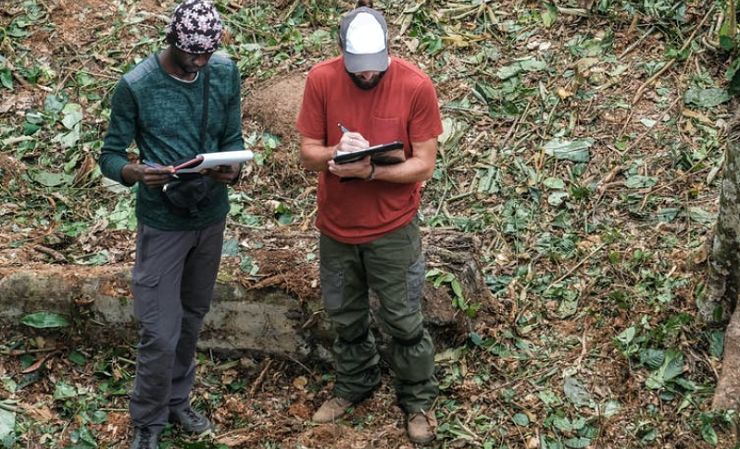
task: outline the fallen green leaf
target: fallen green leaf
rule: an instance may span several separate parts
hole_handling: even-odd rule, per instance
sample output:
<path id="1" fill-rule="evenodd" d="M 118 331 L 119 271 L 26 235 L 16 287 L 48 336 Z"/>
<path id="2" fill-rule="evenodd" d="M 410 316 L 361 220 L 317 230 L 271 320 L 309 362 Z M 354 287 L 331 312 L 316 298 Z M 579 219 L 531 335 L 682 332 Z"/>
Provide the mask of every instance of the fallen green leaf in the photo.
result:
<path id="1" fill-rule="evenodd" d="M 731 98 L 727 90 L 720 88 L 714 88 L 704 89 L 692 88 L 687 91 L 684 98 L 684 103 L 703 108 L 709 108 L 714 107 L 726 102 Z"/>
<path id="2" fill-rule="evenodd" d="M 616 400 L 609 400 L 604 404 L 602 406 L 602 410 L 601 412 L 604 417 L 609 418 L 618 414 L 621 408 L 620 402 Z"/>
<path id="3" fill-rule="evenodd" d="M 28 174 L 32 180 L 46 187 L 57 187 L 63 185 L 70 185 L 75 176 L 62 173 L 55 173 L 44 170 L 29 170 Z"/>
<path id="4" fill-rule="evenodd" d="M 654 186 L 657 182 L 657 178 L 648 176 L 637 175 L 633 175 L 628 177 L 624 185 L 629 188 L 643 188 L 650 187 Z"/>
<path id="5" fill-rule="evenodd" d="M 722 357 L 724 346 L 724 342 L 725 332 L 720 330 L 712 330 L 709 335 L 709 351 L 712 356 L 718 359 Z"/>
<path id="6" fill-rule="evenodd" d="M 529 425 L 530 421 L 527 415 L 523 413 L 517 413 L 512 417 L 512 421 L 517 425 L 523 427 L 525 427 Z"/>
<path id="7" fill-rule="evenodd" d="M 568 192 L 562 191 L 556 191 L 549 194 L 547 200 L 549 204 L 555 207 L 560 206 L 569 196 Z"/>
<path id="8" fill-rule="evenodd" d="M 562 160 L 568 160 L 576 162 L 587 162 L 590 158 L 589 148 L 594 144 L 594 140 L 590 138 L 569 141 L 556 138 L 545 144 L 543 148 L 546 154 Z"/>
<path id="9" fill-rule="evenodd" d="M 718 436 L 711 423 L 707 422 L 702 425 L 701 432 L 702 438 L 708 443 L 714 446 L 718 445 Z"/>
<path id="10" fill-rule="evenodd" d="M 10 449 L 10 448 L 14 447 L 15 441 L 15 424 L 16 418 L 15 413 L 4 409 L 0 408 L 0 441 L 4 448 Z"/>
<path id="11" fill-rule="evenodd" d="M 13 88 L 13 79 L 12 74 L 10 70 L 6 68 L 7 69 L 0 69 L 0 85 L 1 85 L 7 89 L 12 90 Z"/>
<path id="12" fill-rule="evenodd" d="M 555 5 L 549 2 L 544 3 L 545 9 L 541 14 L 544 26 L 547 28 L 549 28 L 557 21 L 558 11 Z"/>
<path id="13" fill-rule="evenodd" d="M 562 179 L 550 177 L 543 180 L 543 185 L 547 187 L 548 188 L 555 190 L 561 190 L 565 189 L 565 183 Z"/>
<path id="14" fill-rule="evenodd" d="M 80 105 L 75 103 L 67 103 L 62 110 L 63 118 L 62 123 L 68 130 L 72 130 L 74 126 L 80 122 L 83 118 L 82 109 Z"/>
<path id="15" fill-rule="evenodd" d="M 27 326 L 35 328 L 55 328 L 66 327 L 70 325 L 69 321 L 63 316 L 59 314 L 50 312 L 36 312 L 25 316 L 21 319 L 21 323 Z"/>
<path id="16" fill-rule="evenodd" d="M 585 387 L 579 380 L 572 376 L 565 376 L 563 388 L 566 397 L 571 403 L 578 407 L 593 406 L 593 400 L 591 395 Z"/>
<path id="17" fill-rule="evenodd" d="M 663 388 L 671 381 L 682 374 L 684 370 L 684 358 L 682 353 L 673 349 L 671 349 L 666 351 L 663 363 L 659 369 L 655 371 L 646 379 L 645 384 L 647 388 L 655 390 Z"/>
<path id="18" fill-rule="evenodd" d="M 615 337 L 616 340 L 626 346 L 633 340 L 636 334 L 636 329 L 633 325 L 625 330 Z"/>
<path id="19" fill-rule="evenodd" d="M 55 386 L 54 394 L 53 395 L 53 399 L 59 401 L 68 399 L 73 398 L 78 396 L 78 392 L 75 387 L 63 381 L 59 381 Z"/>
<path id="20" fill-rule="evenodd" d="M 582 437 L 575 438 L 571 438 L 564 440 L 564 444 L 568 447 L 574 449 L 579 449 L 586 448 L 590 446 L 592 440 L 588 438 Z"/>
<path id="21" fill-rule="evenodd" d="M 688 214 L 691 220 L 704 224 L 709 224 L 714 223 L 716 219 L 716 215 L 712 213 L 706 211 L 701 208 L 697 207 L 692 207 L 688 209 Z"/>

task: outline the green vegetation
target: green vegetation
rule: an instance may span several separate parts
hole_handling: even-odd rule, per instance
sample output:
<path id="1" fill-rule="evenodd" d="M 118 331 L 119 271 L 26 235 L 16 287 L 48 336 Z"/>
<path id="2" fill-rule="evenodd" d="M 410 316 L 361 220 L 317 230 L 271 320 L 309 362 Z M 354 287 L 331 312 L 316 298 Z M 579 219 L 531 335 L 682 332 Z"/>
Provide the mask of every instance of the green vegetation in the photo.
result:
<path id="1" fill-rule="evenodd" d="M 437 355 L 442 393 L 438 405 L 438 446 L 495 448 L 712 447 L 724 444 L 734 414 L 708 411 L 723 347 L 723 332 L 699 321 L 695 305 L 704 300 L 702 247 L 716 213 L 717 175 L 722 164 L 730 95 L 736 91 L 734 8 L 722 1 L 615 0 L 545 2 L 497 0 L 417 1 L 377 1 L 392 25 L 392 50 L 421 64 L 437 85 L 445 124 L 435 174 L 425 190 L 422 214 L 425 226 L 475 234 L 483 244 L 481 265 L 494 298 L 465 298 L 454 275 L 430 268 L 428 281 L 454 292 L 456 310 L 478 320 L 469 340 Z M 119 76 L 160 45 L 172 1 L 56 2 L 20 0 L 0 11 L 0 229 L 3 263 L 14 263 L 6 255 L 38 244 L 53 251 L 41 255 L 49 261 L 101 266 L 127 260 L 134 228 L 133 193 L 103 181 L 95 163 L 109 112 L 108 97 Z M 134 370 L 132 347 L 44 350 L 44 339 L 8 334 L 0 344 L 0 447 L 117 447 L 125 436 L 126 397 Z M 169 428 L 166 440 L 175 448 L 232 448 L 234 429 L 246 429 L 245 447 L 278 448 L 308 447 L 319 438 L 290 406 L 325 388 L 331 379 L 308 375 L 289 361 L 271 369 L 259 392 L 250 385 L 260 372 L 244 360 L 202 358 L 196 404 L 210 411 L 221 410 L 222 439 L 189 442 Z M 331 1 L 244 2 L 217 0 L 230 31 L 224 48 L 242 70 L 245 96 L 275 77 L 308 70 L 315 62 L 336 54 L 335 27 L 347 4 Z M 231 223 L 251 228 L 299 227 L 311 219 L 316 198 L 295 159 L 296 143 L 254 122 L 244 122 L 248 146 L 259 154 L 246 181 L 232 195 Z M 366 441 L 397 425 L 398 416 L 387 417 L 392 393 L 381 391 L 377 402 L 354 416 L 350 434 Z M 38 328 L 67 325 L 62 316 L 24 318 L 24 324 Z M 242 271 L 257 276 L 260 267 L 244 255 Z M 270 423 L 278 422 L 289 430 L 280 434 Z M 237 244 L 225 250 L 240 255 Z"/>

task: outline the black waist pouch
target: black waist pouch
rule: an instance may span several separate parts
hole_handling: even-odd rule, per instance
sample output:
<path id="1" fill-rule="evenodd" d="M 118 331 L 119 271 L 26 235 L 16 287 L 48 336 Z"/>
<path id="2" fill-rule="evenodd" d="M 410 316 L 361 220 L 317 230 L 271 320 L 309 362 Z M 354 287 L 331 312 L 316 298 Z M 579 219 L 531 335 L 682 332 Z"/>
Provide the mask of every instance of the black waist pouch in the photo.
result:
<path id="1" fill-rule="evenodd" d="M 209 203 L 209 193 L 214 183 L 210 177 L 195 173 L 193 174 L 182 174 L 178 175 L 178 179 L 173 180 L 164 185 L 162 192 L 171 211 L 180 216 L 197 216 L 202 209 Z"/>

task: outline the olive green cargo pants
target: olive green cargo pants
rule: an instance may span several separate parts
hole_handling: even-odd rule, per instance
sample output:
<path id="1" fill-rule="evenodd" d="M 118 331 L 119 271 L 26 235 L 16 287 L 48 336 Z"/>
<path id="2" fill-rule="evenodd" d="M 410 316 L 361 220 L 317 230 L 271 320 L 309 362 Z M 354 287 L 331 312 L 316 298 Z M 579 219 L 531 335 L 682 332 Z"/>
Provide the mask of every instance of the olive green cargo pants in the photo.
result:
<path id="1" fill-rule="evenodd" d="M 374 337 L 369 328 L 370 316 L 368 293 L 371 288 L 380 299 L 380 308 L 377 314 L 384 332 L 391 336 L 389 362 L 396 378 L 396 389 L 399 405 L 408 413 L 430 409 L 439 390 L 434 375 L 434 347 L 430 335 L 424 328 L 420 309 L 425 272 L 425 267 L 418 224 L 416 219 L 409 224 L 372 242 L 356 245 L 341 243 L 325 235 L 320 237 L 320 272 L 322 292 L 325 308 L 337 333 L 333 351 L 337 371 L 334 395 L 356 403 L 372 394 L 380 383 L 379 358 Z"/>

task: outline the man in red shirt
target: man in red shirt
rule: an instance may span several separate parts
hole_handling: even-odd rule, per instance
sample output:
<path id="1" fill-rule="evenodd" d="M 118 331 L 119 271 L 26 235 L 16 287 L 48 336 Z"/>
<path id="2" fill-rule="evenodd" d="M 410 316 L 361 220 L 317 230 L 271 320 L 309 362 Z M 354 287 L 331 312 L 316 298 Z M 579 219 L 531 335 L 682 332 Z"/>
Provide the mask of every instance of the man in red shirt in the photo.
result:
<path id="1" fill-rule="evenodd" d="M 330 422 L 342 416 L 348 408 L 371 395 L 380 383 L 379 358 L 374 337 L 370 329 L 369 288 L 377 294 L 381 306 L 376 315 L 384 331 L 391 336 L 389 362 L 394 372 L 399 405 L 407 414 L 407 428 L 411 441 L 425 443 L 434 439 L 435 417 L 430 410 L 438 392 L 434 371 L 434 346 L 429 333 L 424 329 L 420 307 L 425 273 L 417 214 L 421 193 L 421 183 L 431 177 L 435 164 L 438 136 L 443 132 L 437 98 L 431 79 L 412 63 L 388 55 L 387 25 L 381 13 L 368 7 L 359 7 L 343 17 L 340 24 L 341 56 L 316 65 L 309 73 L 297 125 L 302 137 L 300 153 L 303 166 L 308 170 L 319 172 L 317 226 L 320 231 L 320 278 L 325 308 L 337 333 L 333 349 L 337 373 L 333 396 L 320 407 L 313 417 L 314 422 Z M 337 153 L 353 152 L 397 140 L 404 143 L 402 162 L 383 166 L 368 156 L 356 162 L 337 164 L 332 160 Z"/>

